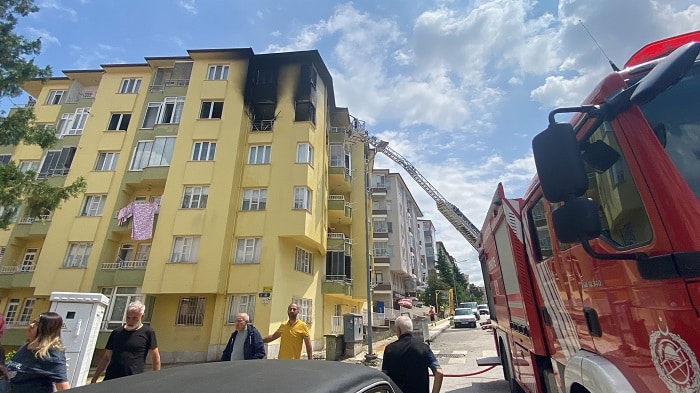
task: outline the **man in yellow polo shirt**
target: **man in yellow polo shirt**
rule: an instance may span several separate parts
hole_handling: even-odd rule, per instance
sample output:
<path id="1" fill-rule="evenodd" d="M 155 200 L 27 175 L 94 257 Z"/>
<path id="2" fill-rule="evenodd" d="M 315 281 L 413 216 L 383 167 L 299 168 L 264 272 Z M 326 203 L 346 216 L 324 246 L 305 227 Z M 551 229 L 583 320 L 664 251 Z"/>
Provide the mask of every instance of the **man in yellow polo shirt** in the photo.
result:
<path id="1" fill-rule="evenodd" d="M 300 359 L 302 346 L 302 342 L 304 342 L 308 359 L 311 360 L 313 355 L 308 326 L 304 321 L 298 319 L 299 308 L 297 304 L 293 303 L 289 305 L 287 310 L 289 319 L 287 322 L 281 324 L 275 333 L 264 338 L 262 342 L 268 343 L 281 337 L 280 349 L 279 350 L 278 359 Z"/>

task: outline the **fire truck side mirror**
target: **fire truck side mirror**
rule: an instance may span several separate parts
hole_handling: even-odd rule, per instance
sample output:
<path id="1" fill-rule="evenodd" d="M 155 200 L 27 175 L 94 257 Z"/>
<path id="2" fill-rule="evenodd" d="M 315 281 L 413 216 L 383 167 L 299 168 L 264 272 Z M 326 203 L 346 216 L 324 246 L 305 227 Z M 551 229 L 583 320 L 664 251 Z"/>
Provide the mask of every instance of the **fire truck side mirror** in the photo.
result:
<path id="1" fill-rule="evenodd" d="M 534 157 L 539 180 L 546 199 L 552 203 L 561 202 L 584 195 L 588 187 L 588 179 L 578 142 L 576 139 L 572 125 L 568 123 L 554 123 L 549 125 L 547 129 L 534 137 L 532 144 Z"/>
<path id="2" fill-rule="evenodd" d="M 553 224 L 558 241 L 564 243 L 575 243 L 597 238 L 601 232 L 601 223 L 597 207 L 594 201 L 589 198 L 576 198 L 568 201 L 563 205 L 559 207 L 552 212 L 552 218 Z"/>

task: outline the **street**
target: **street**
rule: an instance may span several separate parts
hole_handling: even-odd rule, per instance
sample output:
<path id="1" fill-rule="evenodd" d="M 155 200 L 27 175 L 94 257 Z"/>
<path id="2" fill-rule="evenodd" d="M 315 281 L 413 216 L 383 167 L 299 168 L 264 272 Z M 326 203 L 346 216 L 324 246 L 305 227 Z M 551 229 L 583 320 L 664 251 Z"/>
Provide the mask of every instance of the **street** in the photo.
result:
<path id="1" fill-rule="evenodd" d="M 490 330 L 482 330 L 478 328 L 458 328 L 448 327 L 431 343 L 431 347 L 446 376 L 443 381 L 441 392 L 467 392 L 471 393 L 484 392 L 509 393 L 509 388 L 507 383 L 503 378 L 502 366 L 497 366 L 489 371 L 475 376 L 463 377 L 450 377 L 446 375 L 474 373 L 487 368 L 477 366 L 476 359 L 484 357 L 497 356 Z"/>

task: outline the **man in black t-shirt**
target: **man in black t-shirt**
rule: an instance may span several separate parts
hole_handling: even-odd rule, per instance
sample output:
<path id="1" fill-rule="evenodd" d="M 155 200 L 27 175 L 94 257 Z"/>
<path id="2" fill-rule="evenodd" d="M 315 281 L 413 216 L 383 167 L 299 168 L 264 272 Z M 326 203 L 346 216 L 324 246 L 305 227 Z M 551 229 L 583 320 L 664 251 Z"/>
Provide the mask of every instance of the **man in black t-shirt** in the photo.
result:
<path id="1" fill-rule="evenodd" d="M 142 320 L 145 310 L 143 303 L 137 301 L 129 304 L 126 314 L 126 324 L 112 331 L 106 344 L 104 357 L 99 362 L 91 383 L 96 383 L 102 373 L 106 368 L 105 380 L 113 379 L 144 372 L 146 356 L 151 355 L 153 370 L 160 370 L 160 356 L 158 351 L 155 331 L 148 326 L 143 325 Z"/>

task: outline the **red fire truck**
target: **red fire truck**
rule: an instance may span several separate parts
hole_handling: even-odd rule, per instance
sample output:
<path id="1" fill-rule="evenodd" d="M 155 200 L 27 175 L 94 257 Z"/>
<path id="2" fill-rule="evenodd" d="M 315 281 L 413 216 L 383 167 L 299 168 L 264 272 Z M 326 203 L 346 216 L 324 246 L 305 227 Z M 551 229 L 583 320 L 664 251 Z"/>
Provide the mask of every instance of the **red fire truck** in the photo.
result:
<path id="1" fill-rule="evenodd" d="M 549 126 L 532 141 L 538 176 L 522 198 L 506 199 L 502 185 L 497 188 L 477 243 L 485 280 L 496 346 L 505 375 L 513 392 L 700 392 L 700 141 L 700 30 L 649 44 L 632 56 L 625 66 L 604 78 L 580 106 L 555 109 L 549 115 Z M 558 122 L 565 113 L 572 117 Z"/>

